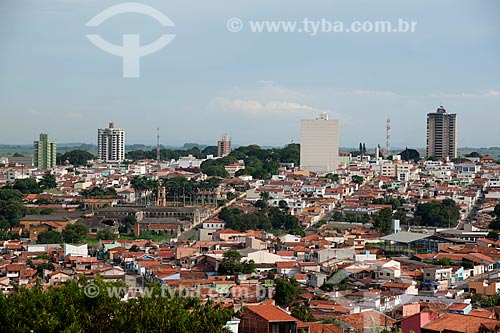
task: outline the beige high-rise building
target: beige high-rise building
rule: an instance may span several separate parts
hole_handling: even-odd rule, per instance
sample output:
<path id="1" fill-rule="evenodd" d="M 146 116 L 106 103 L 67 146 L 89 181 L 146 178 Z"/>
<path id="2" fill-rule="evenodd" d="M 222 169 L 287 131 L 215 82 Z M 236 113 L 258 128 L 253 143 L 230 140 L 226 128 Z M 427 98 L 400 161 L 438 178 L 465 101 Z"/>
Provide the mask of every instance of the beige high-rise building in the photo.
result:
<path id="1" fill-rule="evenodd" d="M 451 159 L 457 157 L 457 141 L 456 118 L 456 114 L 451 114 L 447 113 L 443 106 L 440 106 L 435 113 L 427 113 L 427 149 L 426 153 L 427 157 L 434 157 L 440 159 Z"/>
<path id="2" fill-rule="evenodd" d="M 229 135 L 228 134 L 224 134 L 221 139 L 221 140 L 218 141 L 217 148 L 218 146 L 217 152 L 217 156 L 219 157 L 223 157 L 230 154 L 231 152 L 231 139 Z"/>
<path id="3" fill-rule="evenodd" d="M 301 120 L 300 161 L 300 165 L 301 169 L 317 172 L 330 172 L 336 170 L 339 164 L 339 124 L 338 120 L 329 120 L 326 113 L 322 113 L 318 119 Z"/>

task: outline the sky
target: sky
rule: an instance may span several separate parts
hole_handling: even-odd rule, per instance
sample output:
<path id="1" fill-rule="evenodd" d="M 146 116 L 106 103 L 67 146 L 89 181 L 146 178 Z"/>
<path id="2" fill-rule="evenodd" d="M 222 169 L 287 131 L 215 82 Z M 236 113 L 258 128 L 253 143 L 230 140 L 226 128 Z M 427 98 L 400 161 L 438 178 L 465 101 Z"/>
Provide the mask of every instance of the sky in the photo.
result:
<path id="1" fill-rule="evenodd" d="M 86 26 L 87 22 L 106 8 L 127 2 L 102 0 L 0 0 L 0 144 L 27 144 L 36 139 L 41 132 L 48 133 L 51 140 L 61 143 L 75 142 L 96 143 L 97 129 L 111 123 L 126 130 L 127 144 L 137 143 L 152 144 L 156 143 L 156 128 L 160 127 L 162 145 L 181 145 L 185 142 L 215 144 L 222 134 L 229 133 L 234 143 L 278 146 L 300 141 L 300 120 L 316 118 L 322 111 L 340 122 L 340 147 L 357 147 L 359 142 L 365 142 L 367 147 L 384 146 L 386 119 L 391 119 L 391 146 L 396 147 L 425 147 L 426 115 L 443 105 L 449 113 L 457 113 L 458 147 L 500 147 L 500 2 L 495 0 L 474 1 L 456 0 L 423 0 L 419 1 L 381 0 L 309 1 L 279 0 L 141 1 L 168 17 L 176 25 L 165 27 L 153 18 L 139 13 L 124 13 L 107 19 L 98 26 Z M 346 26 L 355 21 L 416 21 L 415 31 L 405 33 L 355 32 L 251 32 L 251 23 L 258 21 L 296 21 L 300 23 L 306 18 L 311 21 L 341 22 Z M 174 34 L 175 38 L 161 50 L 140 58 L 140 78 L 123 78 L 122 58 L 105 52 L 89 41 L 87 34 L 97 34 L 110 43 L 121 44 L 123 34 L 140 34 L 141 45 L 152 43 L 163 34 Z M 228 31 L 228 19 L 242 20 L 241 32 Z"/>

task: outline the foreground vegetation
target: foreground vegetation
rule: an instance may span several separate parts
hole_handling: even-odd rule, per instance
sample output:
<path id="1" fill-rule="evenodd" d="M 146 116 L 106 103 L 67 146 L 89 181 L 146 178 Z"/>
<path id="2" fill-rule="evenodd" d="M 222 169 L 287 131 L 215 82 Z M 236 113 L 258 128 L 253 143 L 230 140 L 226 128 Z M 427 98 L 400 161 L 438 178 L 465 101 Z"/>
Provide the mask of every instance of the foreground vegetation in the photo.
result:
<path id="1" fill-rule="evenodd" d="M 225 323 L 231 318 L 231 312 L 209 302 L 205 304 L 198 298 L 170 296 L 168 292 L 162 293 L 158 285 L 151 297 L 142 297 L 124 302 L 116 297 L 110 297 L 105 291 L 109 288 L 122 286 L 121 283 L 106 283 L 99 279 L 93 282 L 101 291 L 98 296 L 92 298 L 85 296 L 84 287 L 89 283 L 85 281 L 76 282 L 71 281 L 61 287 L 50 287 L 46 292 L 41 285 L 30 289 L 21 288 L 9 296 L 0 294 L 0 332 L 137 332 L 226 332 Z"/>

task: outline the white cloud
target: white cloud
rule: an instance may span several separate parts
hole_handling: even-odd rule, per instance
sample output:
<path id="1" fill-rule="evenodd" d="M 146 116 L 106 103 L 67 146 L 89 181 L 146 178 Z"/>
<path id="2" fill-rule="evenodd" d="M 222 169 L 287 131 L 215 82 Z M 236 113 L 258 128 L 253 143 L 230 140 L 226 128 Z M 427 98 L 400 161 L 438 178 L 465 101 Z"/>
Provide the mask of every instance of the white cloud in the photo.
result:
<path id="1" fill-rule="evenodd" d="M 394 92 L 390 91 L 383 91 L 365 90 L 356 90 L 352 92 L 349 93 L 356 96 L 368 96 L 387 97 L 391 97 L 398 96 L 398 94 Z"/>
<path id="2" fill-rule="evenodd" d="M 274 100 L 263 102 L 253 99 L 230 99 L 223 97 L 216 97 L 210 104 L 211 109 L 219 109 L 232 112 L 236 111 L 254 115 L 291 113 L 300 114 L 318 114 L 322 112 L 333 113 L 333 111 L 320 109 L 307 105 L 294 102 Z"/>
<path id="3" fill-rule="evenodd" d="M 432 94 L 431 97 L 440 98 L 448 98 L 452 99 L 457 98 L 476 98 L 495 97 L 499 97 L 500 95 L 500 91 L 494 90 L 493 89 L 483 93 L 444 93 Z"/>

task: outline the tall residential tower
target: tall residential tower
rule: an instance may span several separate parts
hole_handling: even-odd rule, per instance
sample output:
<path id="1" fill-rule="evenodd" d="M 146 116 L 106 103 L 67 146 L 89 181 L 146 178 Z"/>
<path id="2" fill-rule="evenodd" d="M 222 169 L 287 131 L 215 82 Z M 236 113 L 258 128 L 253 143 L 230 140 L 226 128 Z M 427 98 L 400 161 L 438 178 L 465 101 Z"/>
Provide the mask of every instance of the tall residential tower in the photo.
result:
<path id="1" fill-rule="evenodd" d="M 228 134 L 224 134 L 221 139 L 221 140 L 218 141 L 217 148 L 217 157 L 223 157 L 227 155 L 231 152 L 231 140 L 229 135 Z"/>
<path id="2" fill-rule="evenodd" d="M 40 134 L 38 141 L 34 141 L 34 166 L 41 169 L 48 169 L 55 168 L 56 164 L 56 143 L 48 141 L 48 134 Z"/>
<path id="3" fill-rule="evenodd" d="M 328 172 L 336 170 L 339 164 L 339 124 L 338 120 L 329 120 L 326 113 L 322 113 L 319 118 L 312 120 L 301 120 L 301 127 L 300 156 L 300 165 L 301 169 L 317 172 Z"/>
<path id="4" fill-rule="evenodd" d="M 122 162 L 125 158 L 125 132 L 123 129 L 115 128 L 113 123 L 109 123 L 109 128 L 104 128 L 98 129 L 98 159 L 107 162 Z"/>
<path id="5" fill-rule="evenodd" d="M 435 113 L 427 113 L 427 157 L 434 157 L 440 159 L 451 159 L 457 157 L 457 141 L 456 118 L 456 114 L 451 114 L 447 113 L 443 106 L 440 106 Z"/>

